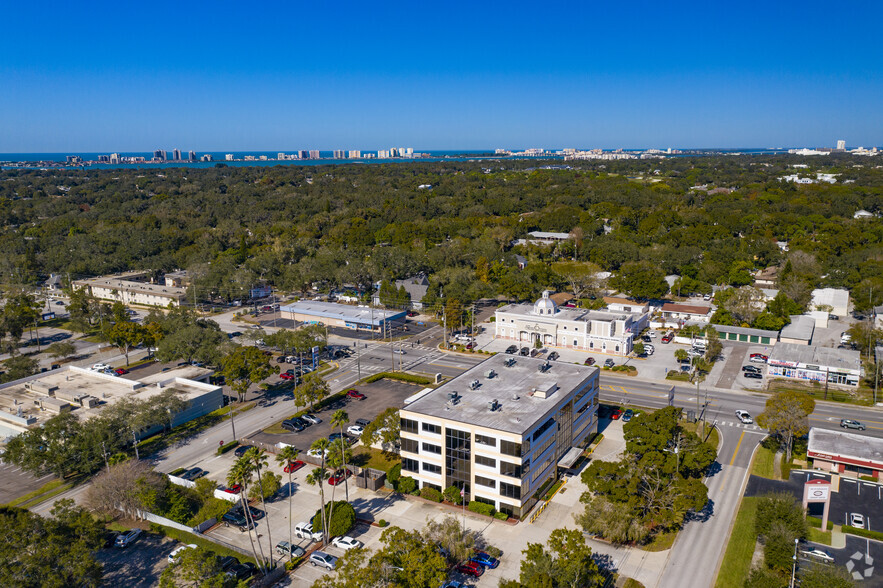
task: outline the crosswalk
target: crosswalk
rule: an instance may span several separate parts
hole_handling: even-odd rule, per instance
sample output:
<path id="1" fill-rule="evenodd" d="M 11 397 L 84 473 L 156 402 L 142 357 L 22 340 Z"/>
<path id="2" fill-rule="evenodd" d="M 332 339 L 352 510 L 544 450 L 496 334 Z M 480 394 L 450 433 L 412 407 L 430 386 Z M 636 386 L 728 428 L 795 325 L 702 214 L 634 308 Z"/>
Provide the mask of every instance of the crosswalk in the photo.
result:
<path id="1" fill-rule="evenodd" d="M 761 432 L 765 432 L 765 430 L 755 424 L 745 424 L 740 422 L 734 421 L 717 421 L 716 423 L 718 426 L 739 428 L 748 430 Z"/>

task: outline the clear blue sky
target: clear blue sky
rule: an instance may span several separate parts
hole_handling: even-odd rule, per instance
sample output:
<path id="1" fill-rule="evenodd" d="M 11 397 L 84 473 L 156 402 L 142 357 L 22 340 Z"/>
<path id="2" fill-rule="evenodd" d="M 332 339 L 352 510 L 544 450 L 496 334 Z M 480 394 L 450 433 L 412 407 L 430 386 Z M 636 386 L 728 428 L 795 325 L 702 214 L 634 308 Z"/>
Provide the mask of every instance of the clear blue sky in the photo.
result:
<path id="1" fill-rule="evenodd" d="M 883 145 L 883 5 L 877 2 L 541 2 L 205 2 L 6 2 L 0 39 L 0 152 L 144 151 L 158 148 L 202 151 L 413 147 L 417 150 L 510 147 L 725 147 L 832 146 L 838 138 L 850 145 Z"/>

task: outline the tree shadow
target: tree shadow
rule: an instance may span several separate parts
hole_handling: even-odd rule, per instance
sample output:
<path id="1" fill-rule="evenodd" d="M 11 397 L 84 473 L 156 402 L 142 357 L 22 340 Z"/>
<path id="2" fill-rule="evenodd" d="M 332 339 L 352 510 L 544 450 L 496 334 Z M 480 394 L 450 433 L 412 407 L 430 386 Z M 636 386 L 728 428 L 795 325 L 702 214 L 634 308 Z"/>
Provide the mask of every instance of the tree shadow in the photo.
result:
<path id="1" fill-rule="evenodd" d="M 596 552 L 592 552 L 592 560 L 597 564 L 598 568 L 603 571 L 609 573 L 616 573 L 618 569 L 614 560 L 610 554 L 605 554 Z"/>
<path id="2" fill-rule="evenodd" d="M 688 513 L 685 517 L 685 521 L 707 522 L 714 514 L 714 506 L 715 504 L 713 500 L 709 499 L 705 506 L 702 510 Z"/>
<path id="3" fill-rule="evenodd" d="M 717 461 L 715 461 L 711 464 L 710 464 L 706 472 L 706 477 L 710 478 L 722 471 L 722 465 Z"/>
<path id="4" fill-rule="evenodd" d="M 368 499 L 360 498 L 354 499 L 351 503 L 358 516 L 365 518 L 364 514 L 370 514 L 372 519 L 374 515 L 403 499 L 394 494 L 390 494 L 385 496 L 378 496 Z"/>

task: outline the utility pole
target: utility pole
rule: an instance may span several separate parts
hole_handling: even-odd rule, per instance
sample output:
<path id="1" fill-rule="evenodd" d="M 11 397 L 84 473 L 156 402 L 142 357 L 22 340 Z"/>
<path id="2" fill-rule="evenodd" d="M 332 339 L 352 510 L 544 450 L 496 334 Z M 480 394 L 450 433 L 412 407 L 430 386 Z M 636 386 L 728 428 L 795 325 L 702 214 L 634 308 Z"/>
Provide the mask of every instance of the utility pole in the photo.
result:
<path id="1" fill-rule="evenodd" d="M 385 321 L 384 324 L 388 325 L 389 335 L 389 342 L 391 357 L 391 367 L 392 371 L 396 371 L 395 368 L 395 364 L 394 345 L 392 333 L 392 325 Z"/>
<path id="2" fill-rule="evenodd" d="M 134 448 L 136 456 L 136 460 L 140 460 L 138 449 L 137 444 L 138 446 L 138 442 L 134 429 L 132 431 L 134 444 Z"/>
<path id="3" fill-rule="evenodd" d="M 103 455 L 105 461 L 106 467 L 109 471 L 109 465 L 105 444 L 106 443 L 102 441 L 101 443 Z"/>
<path id="4" fill-rule="evenodd" d="M 446 318 L 446 314 L 443 313 L 443 348 L 447 350 L 447 337 Z"/>

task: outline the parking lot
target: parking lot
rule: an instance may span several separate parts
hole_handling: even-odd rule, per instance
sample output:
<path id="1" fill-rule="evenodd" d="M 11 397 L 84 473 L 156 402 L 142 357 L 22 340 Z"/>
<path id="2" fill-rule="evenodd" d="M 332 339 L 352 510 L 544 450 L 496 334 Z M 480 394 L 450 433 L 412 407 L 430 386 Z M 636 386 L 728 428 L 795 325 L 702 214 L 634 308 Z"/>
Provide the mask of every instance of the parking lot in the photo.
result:
<path id="1" fill-rule="evenodd" d="M 105 585 L 138 588 L 146 588 L 158 585 L 160 576 L 168 563 L 167 558 L 178 542 L 174 540 L 150 533 L 142 533 L 138 539 L 125 549 L 114 547 L 99 549 L 95 557 L 104 567 L 103 581 Z"/>
<path id="2" fill-rule="evenodd" d="M 0 504 L 5 504 L 15 499 L 39 488 L 50 481 L 54 476 L 50 474 L 36 477 L 27 472 L 23 471 L 20 467 L 12 464 L 7 464 L 0 461 Z"/>

